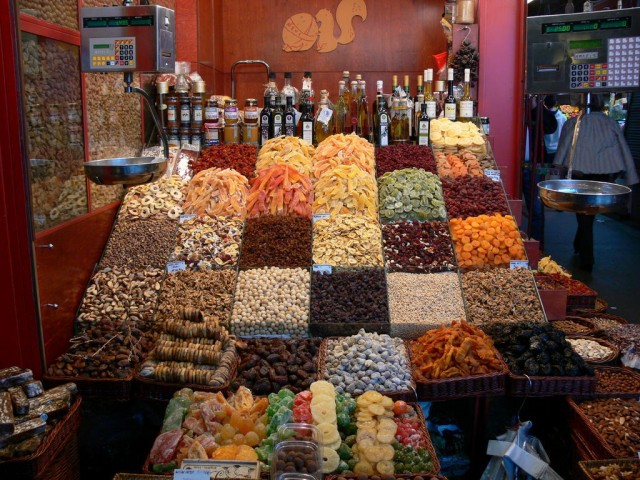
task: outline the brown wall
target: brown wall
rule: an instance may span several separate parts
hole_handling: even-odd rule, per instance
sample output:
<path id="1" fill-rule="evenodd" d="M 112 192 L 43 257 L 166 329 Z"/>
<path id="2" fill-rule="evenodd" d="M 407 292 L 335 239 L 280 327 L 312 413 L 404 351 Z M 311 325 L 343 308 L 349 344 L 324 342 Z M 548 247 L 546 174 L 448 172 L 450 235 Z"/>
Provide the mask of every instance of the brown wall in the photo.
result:
<path id="1" fill-rule="evenodd" d="M 217 94 L 231 94 L 231 66 L 235 61 L 243 59 L 264 59 L 278 75 L 278 87 L 283 85 L 283 71 L 293 71 L 293 84 L 299 88 L 304 70 L 312 70 L 315 92 L 325 88 L 329 90 L 333 99 L 337 97 L 337 83 L 344 69 L 350 70 L 352 80 L 357 72 L 367 81 L 369 95 L 375 93 L 375 80 L 385 81 L 385 91 L 390 91 L 392 74 L 409 74 L 412 93 L 415 89 L 416 75 L 421 74 L 424 68 L 436 67 L 432 55 L 446 50 L 446 41 L 439 23 L 445 1 L 407 0 L 366 0 L 367 17 L 364 23 L 358 16 L 353 19 L 355 40 L 328 53 L 317 53 L 315 45 L 303 52 L 283 52 L 282 30 L 288 17 L 301 13 L 315 14 L 324 8 L 335 14 L 341 0 L 307 0 L 303 2 L 292 0 L 247 0 L 240 2 L 233 0 L 198 0 L 198 55 L 199 71 L 212 87 L 207 90 Z M 236 97 L 242 102 L 247 97 L 262 98 L 266 76 L 263 66 L 241 66 L 236 69 Z M 336 36 L 340 33 L 336 24 Z"/>

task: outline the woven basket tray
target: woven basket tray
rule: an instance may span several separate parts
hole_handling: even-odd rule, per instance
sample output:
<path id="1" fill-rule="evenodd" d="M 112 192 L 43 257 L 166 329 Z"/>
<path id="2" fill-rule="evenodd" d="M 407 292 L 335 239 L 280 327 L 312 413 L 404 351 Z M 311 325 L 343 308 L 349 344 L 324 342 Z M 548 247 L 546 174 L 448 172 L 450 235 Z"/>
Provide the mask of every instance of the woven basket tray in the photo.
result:
<path id="1" fill-rule="evenodd" d="M 567 335 L 592 335 L 595 330 L 595 326 L 592 322 L 587 319 L 583 317 L 575 316 L 568 316 L 562 320 L 550 321 L 551 325 L 558 329 L 563 331 Z M 585 330 L 579 334 L 576 330 L 571 331 L 562 328 L 557 325 L 560 322 L 568 322 Z"/>
<path id="2" fill-rule="evenodd" d="M 133 373 L 124 378 L 104 378 L 96 379 L 88 377 L 70 376 L 52 376 L 47 374 L 42 376 L 44 385 L 49 388 L 71 382 L 77 385 L 79 394 L 86 398 L 111 400 L 120 401 L 127 401 L 131 399 Z"/>
<path id="3" fill-rule="evenodd" d="M 596 297 L 595 305 L 587 308 L 585 307 L 578 307 L 573 310 L 573 313 L 582 315 L 585 314 L 598 313 L 602 313 L 606 312 L 609 306 L 607 301 L 600 297 Z"/>
<path id="4" fill-rule="evenodd" d="M 599 327 L 597 323 L 592 320 L 595 318 L 605 318 L 615 322 L 620 325 L 624 325 L 628 324 L 628 321 L 622 317 L 615 315 L 603 313 L 591 312 L 593 313 L 584 313 L 579 317 L 589 321 L 594 325 L 594 335 L 606 335 L 606 330 Z"/>
<path id="5" fill-rule="evenodd" d="M 573 460 L 574 462 L 583 461 L 591 461 L 596 459 L 595 454 L 589 450 L 584 441 L 580 435 L 573 432 L 570 437 L 574 447 L 576 456 Z"/>
<path id="6" fill-rule="evenodd" d="M 624 467 L 628 465 L 640 465 L 640 460 L 637 458 L 630 458 L 626 459 L 616 459 L 602 460 L 580 461 L 578 465 L 581 472 L 585 480 L 594 480 L 595 477 L 592 476 L 589 471 L 592 468 L 596 467 L 596 468 L 615 464 Z M 632 476 L 627 478 L 633 478 Z"/>
<path id="7" fill-rule="evenodd" d="M 416 371 L 411 354 L 410 346 L 413 342 L 409 341 L 405 343 L 411 361 L 412 375 L 416 384 L 416 389 L 419 400 L 448 400 L 458 398 L 473 396 L 500 396 L 505 394 L 506 390 L 506 379 L 508 371 L 507 365 L 500 359 L 501 365 L 501 370 L 492 373 L 481 375 L 445 379 L 423 380 L 419 380 Z M 500 358 L 498 353 L 495 354 Z"/>
<path id="8" fill-rule="evenodd" d="M 587 398 L 636 398 L 640 397 L 640 387 L 636 391 L 614 392 L 601 392 L 598 387 L 600 383 L 597 373 L 605 371 L 617 372 L 625 375 L 634 380 L 640 385 L 640 374 L 630 368 L 624 367 L 595 366 L 597 382 L 596 385 L 596 389 L 594 393 L 586 396 Z M 579 396 L 578 394 L 573 396 Z"/>
<path id="9" fill-rule="evenodd" d="M 403 400 L 409 402 L 415 402 L 417 398 L 416 385 L 412 378 L 411 383 L 411 390 L 389 391 L 382 391 L 378 392 L 395 400 Z M 325 362 L 326 364 L 326 353 L 328 341 L 337 339 L 340 337 L 327 337 L 322 342 L 318 353 L 318 357 L 317 380 L 324 380 L 324 373 L 326 369 Z M 411 363 L 409 358 L 407 358 L 407 364 L 410 368 Z M 407 349 L 407 357 L 409 355 Z"/>
<path id="10" fill-rule="evenodd" d="M 569 419 L 569 424 L 572 431 L 580 437 L 583 441 L 584 448 L 592 453 L 592 460 L 602 460 L 616 458 L 616 455 L 608 443 L 594 426 L 584 413 L 583 409 L 579 405 L 580 400 L 576 401 L 570 397 L 566 397 L 570 408 Z"/>
<path id="11" fill-rule="evenodd" d="M 508 395 L 518 397 L 522 396 L 539 397 L 569 395 L 590 395 L 595 392 L 596 382 L 596 376 L 582 376 L 575 377 L 557 376 L 534 376 L 530 377 L 515 375 L 510 372 L 508 374 L 507 391 Z"/>
<path id="12" fill-rule="evenodd" d="M 75 455 L 75 465 L 77 470 L 77 442 L 74 449 L 67 448 L 69 444 L 75 437 L 81 421 L 80 407 L 82 400 L 78 397 L 63 417 L 46 436 L 44 440 L 35 452 L 28 456 L 0 462 L 0 478 L 7 479 L 20 479 L 55 478 L 54 475 L 73 473 L 73 455 Z M 73 474 L 67 477 L 63 476 L 59 478 L 73 478 Z"/>
<path id="13" fill-rule="evenodd" d="M 600 365 L 613 365 L 616 361 L 619 356 L 620 352 L 619 348 L 612 343 L 603 339 L 589 336 L 577 335 L 569 335 L 565 338 L 574 340 L 579 339 L 583 339 L 593 341 L 598 343 L 601 345 L 610 349 L 611 353 L 605 357 L 595 360 L 591 360 L 583 359 L 588 363 Z"/>

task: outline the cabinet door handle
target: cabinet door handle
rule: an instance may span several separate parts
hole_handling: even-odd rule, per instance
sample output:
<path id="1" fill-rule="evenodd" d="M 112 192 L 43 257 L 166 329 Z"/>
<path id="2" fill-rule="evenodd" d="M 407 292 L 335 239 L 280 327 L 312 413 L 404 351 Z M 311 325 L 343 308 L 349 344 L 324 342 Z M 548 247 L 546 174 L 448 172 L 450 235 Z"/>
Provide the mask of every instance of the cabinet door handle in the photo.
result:
<path id="1" fill-rule="evenodd" d="M 59 308 L 59 304 L 55 303 L 46 303 L 48 304 L 44 304 L 44 306 L 52 308 L 57 310 Z"/>
<path id="2" fill-rule="evenodd" d="M 55 246 L 51 243 L 47 243 L 49 244 L 40 244 L 36 246 L 39 248 L 44 248 L 53 249 L 54 247 Z"/>

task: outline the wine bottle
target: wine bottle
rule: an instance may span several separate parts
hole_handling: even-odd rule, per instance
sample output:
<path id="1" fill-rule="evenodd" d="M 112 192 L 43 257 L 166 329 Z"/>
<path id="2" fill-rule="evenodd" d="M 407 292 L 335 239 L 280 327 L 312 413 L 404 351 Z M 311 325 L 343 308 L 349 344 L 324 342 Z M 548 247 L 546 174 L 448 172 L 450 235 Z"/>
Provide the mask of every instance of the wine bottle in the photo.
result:
<path id="1" fill-rule="evenodd" d="M 422 145 L 429 146 L 430 124 L 430 119 L 427 113 L 427 106 L 424 102 L 421 106 L 421 113 L 417 121 L 417 141 L 418 145 Z"/>
<path id="2" fill-rule="evenodd" d="M 426 88 L 424 101 L 427 106 L 427 115 L 431 118 L 437 118 L 437 104 L 435 96 L 433 94 L 433 69 L 428 69 L 424 71 L 425 83 Z"/>
<path id="3" fill-rule="evenodd" d="M 360 79 L 359 84 L 359 90 L 358 115 L 358 133 L 361 137 L 369 140 L 370 132 L 370 126 L 369 113 L 368 102 L 366 94 L 366 81 Z"/>
<path id="4" fill-rule="evenodd" d="M 271 99 L 270 95 L 265 94 L 264 101 L 264 107 L 262 110 L 260 117 L 260 144 L 263 145 L 271 138 L 271 123 L 272 111 L 270 105 Z"/>
<path id="5" fill-rule="evenodd" d="M 295 116 L 295 110 L 293 106 L 293 98 L 287 95 L 286 102 L 286 107 L 284 115 L 284 136 L 295 136 L 296 127 Z"/>
<path id="6" fill-rule="evenodd" d="M 335 105 L 335 109 L 334 113 L 335 117 L 334 126 L 335 126 L 334 133 L 339 134 L 344 133 L 348 133 L 347 130 L 348 121 L 347 120 L 348 108 L 348 104 L 346 101 L 346 94 L 347 88 L 345 84 L 344 80 L 339 80 L 339 96 L 338 100 Z"/>
<path id="7" fill-rule="evenodd" d="M 375 145 L 380 147 L 389 146 L 389 113 L 383 96 L 378 93 L 376 100 L 377 110 L 374 117 L 374 137 Z"/>
<path id="8" fill-rule="evenodd" d="M 272 113 L 270 128 L 271 132 L 271 138 L 275 138 L 284 134 L 284 111 L 282 107 L 281 97 L 277 96 L 275 99 L 275 106 Z"/>
<path id="9" fill-rule="evenodd" d="M 464 76 L 463 93 L 460 99 L 460 120 L 467 121 L 473 117 L 474 103 L 470 93 L 470 69 L 464 69 Z"/>
<path id="10" fill-rule="evenodd" d="M 453 84 L 453 78 L 454 76 L 452 68 L 448 68 L 448 94 L 445 100 L 444 111 L 444 116 L 452 121 L 456 121 L 456 115 L 457 105 L 456 100 L 454 95 Z"/>
<path id="11" fill-rule="evenodd" d="M 349 130 L 348 128 L 349 133 L 354 133 L 358 134 L 357 130 L 358 116 L 358 106 L 359 102 L 358 95 L 358 82 L 355 80 L 351 82 L 350 106 L 349 107 L 349 119 L 350 125 Z"/>
<path id="12" fill-rule="evenodd" d="M 313 111 L 314 91 L 312 85 L 312 72 L 306 71 L 303 78 L 302 84 L 302 88 L 300 92 L 299 108 L 301 112 L 302 112 L 306 102 L 308 100 L 311 102 Z"/>
<path id="13" fill-rule="evenodd" d="M 312 144 L 314 143 L 314 119 L 312 109 L 312 104 L 308 98 L 302 106 L 302 111 L 303 113 L 300 119 L 300 138 Z"/>
<path id="14" fill-rule="evenodd" d="M 406 102 L 408 110 L 407 115 L 408 113 L 409 125 L 409 133 L 411 139 L 414 135 L 414 104 L 413 99 L 410 94 L 409 75 L 404 75 L 404 90 Z"/>

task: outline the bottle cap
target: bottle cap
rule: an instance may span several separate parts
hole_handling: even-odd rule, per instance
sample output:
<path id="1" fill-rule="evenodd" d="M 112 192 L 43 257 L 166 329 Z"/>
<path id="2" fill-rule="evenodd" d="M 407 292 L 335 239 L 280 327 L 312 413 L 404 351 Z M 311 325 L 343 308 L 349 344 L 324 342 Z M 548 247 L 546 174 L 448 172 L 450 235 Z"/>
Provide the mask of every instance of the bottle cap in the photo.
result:
<path id="1" fill-rule="evenodd" d="M 309 71 L 305 71 L 304 73 L 304 77 L 312 78 L 312 72 Z"/>
<path id="2" fill-rule="evenodd" d="M 354 80 L 352 82 L 351 80 L 351 85 L 352 87 L 358 85 L 358 81 Z"/>
<path id="3" fill-rule="evenodd" d="M 444 83 L 444 81 L 440 80 L 439 80 L 435 82 L 435 91 L 437 91 L 441 92 L 445 90 Z"/>
<path id="4" fill-rule="evenodd" d="M 343 77 L 349 77 L 350 72 L 345 70 L 344 72 L 343 70 Z"/>
<path id="5" fill-rule="evenodd" d="M 398 81 L 398 77 L 397 75 L 393 75 L 392 77 L 393 81 L 393 85 L 397 85 Z"/>
<path id="6" fill-rule="evenodd" d="M 206 89 L 204 81 L 196 81 L 194 84 L 193 89 L 193 93 L 204 93 Z"/>
<path id="7" fill-rule="evenodd" d="M 376 83 L 377 90 L 382 90 L 383 88 L 383 81 L 381 80 L 377 80 Z"/>
<path id="8" fill-rule="evenodd" d="M 284 74 L 284 78 L 286 78 L 291 79 L 292 77 L 292 76 L 291 72 L 285 72 Z"/>
<path id="9" fill-rule="evenodd" d="M 453 80 L 454 78 L 454 69 L 449 67 L 448 72 L 447 80 Z"/>
<path id="10" fill-rule="evenodd" d="M 356 74 L 356 80 L 361 80 L 362 78 L 361 74 Z"/>
<path id="11" fill-rule="evenodd" d="M 160 81 L 156 83 L 157 94 L 166 94 L 170 91 L 169 90 L 168 82 L 164 81 Z"/>
<path id="12" fill-rule="evenodd" d="M 466 68 L 464 71 L 464 82 L 468 83 L 469 81 L 470 83 L 470 69 Z"/>
<path id="13" fill-rule="evenodd" d="M 423 83 L 423 76 L 418 74 L 417 79 L 418 86 L 421 86 Z"/>
<path id="14" fill-rule="evenodd" d="M 270 72 L 269 75 L 269 79 L 271 80 L 275 80 L 276 78 L 276 73 L 274 72 Z"/>
<path id="15" fill-rule="evenodd" d="M 345 85 L 345 81 L 344 80 L 340 80 L 339 82 L 339 86 L 343 86 Z"/>
<path id="16" fill-rule="evenodd" d="M 404 85 L 409 85 L 409 75 L 404 75 Z"/>
<path id="17" fill-rule="evenodd" d="M 433 81 L 433 69 L 429 68 L 424 71 L 424 75 L 425 81 Z"/>

